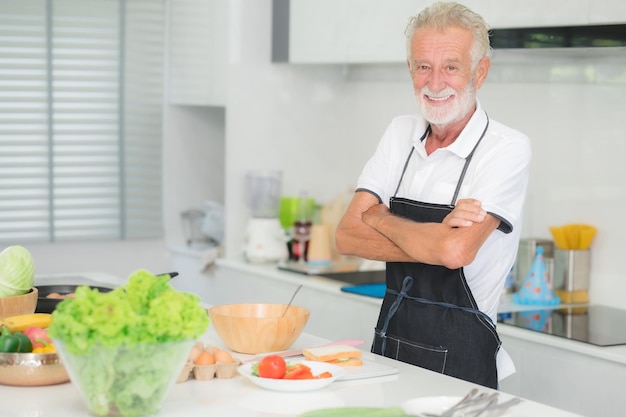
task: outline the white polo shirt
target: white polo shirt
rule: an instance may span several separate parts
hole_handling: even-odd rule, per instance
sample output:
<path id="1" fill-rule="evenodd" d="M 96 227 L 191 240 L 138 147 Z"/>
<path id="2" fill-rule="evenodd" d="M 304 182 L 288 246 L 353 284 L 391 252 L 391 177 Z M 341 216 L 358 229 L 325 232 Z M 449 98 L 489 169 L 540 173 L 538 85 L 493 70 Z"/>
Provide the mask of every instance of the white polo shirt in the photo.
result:
<path id="1" fill-rule="evenodd" d="M 481 201 L 483 209 L 501 219 L 501 223 L 480 249 L 474 261 L 464 268 L 466 279 L 480 310 L 489 315 L 496 324 L 497 310 L 505 278 L 513 264 L 516 256 L 522 225 L 522 212 L 528 181 L 531 156 L 530 140 L 524 134 L 488 118 L 477 99 L 477 109 L 467 125 L 455 142 L 447 147 L 438 149 L 430 155 L 426 154 L 425 141 L 420 141 L 429 125 L 420 115 L 407 115 L 394 118 L 386 130 L 374 154 L 366 164 L 358 181 L 357 189 L 366 190 L 378 196 L 381 201 L 387 205 L 395 192 L 411 149 L 414 149 L 396 196 L 429 203 L 451 204 L 466 158 L 475 146 L 488 122 L 489 126 L 475 152 L 463 180 L 458 199 L 473 198 Z"/>

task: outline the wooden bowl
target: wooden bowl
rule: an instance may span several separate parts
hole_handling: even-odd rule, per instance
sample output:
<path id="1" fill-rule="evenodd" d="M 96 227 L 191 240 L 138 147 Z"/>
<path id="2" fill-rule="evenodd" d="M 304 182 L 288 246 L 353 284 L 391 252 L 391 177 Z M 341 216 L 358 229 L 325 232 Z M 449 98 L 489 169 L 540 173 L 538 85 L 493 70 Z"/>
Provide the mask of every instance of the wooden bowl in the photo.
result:
<path id="1" fill-rule="evenodd" d="M 38 289 L 34 286 L 30 291 L 22 295 L 6 297 L 0 297 L 0 320 L 4 319 L 4 318 L 13 316 L 33 313 L 35 311 L 38 299 Z"/>
<path id="2" fill-rule="evenodd" d="M 283 317 L 287 304 L 275 304 L 251 303 L 249 304 L 231 304 L 215 306 L 208 309 L 211 322 L 222 341 L 233 351 L 248 354 L 255 354 L 279 351 L 288 349 L 301 334 L 310 316 L 310 311 L 303 307 L 290 305 Z"/>

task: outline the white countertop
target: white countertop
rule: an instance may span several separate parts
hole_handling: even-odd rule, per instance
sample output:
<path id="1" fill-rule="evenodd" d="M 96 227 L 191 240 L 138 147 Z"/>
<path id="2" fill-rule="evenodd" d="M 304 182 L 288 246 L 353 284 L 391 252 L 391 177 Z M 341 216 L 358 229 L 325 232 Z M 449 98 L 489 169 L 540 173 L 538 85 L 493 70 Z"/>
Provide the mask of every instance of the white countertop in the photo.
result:
<path id="1" fill-rule="evenodd" d="M 255 385 L 243 377 L 238 375 L 231 379 L 215 379 L 207 381 L 190 380 L 174 385 L 157 415 L 162 417 L 229 416 L 283 417 L 296 416 L 306 411 L 320 408 L 350 406 L 393 407 L 413 398 L 435 396 L 462 396 L 476 385 L 376 355 L 364 350 L 363 359 L 398 368 L 398 374 L 369 378 L 338 381 L 320 390 L 302 393 L 291 393 L 266 390 Z M 64 417 L 89 416 L 88 411 L 73 383 L 41 387 L 22 387 L 0 386 L 2 405 L 0 415 L 15 417 Z M 521 404 L 510 410 L 508 417 L 574 417 L 578 415 L 525 399 Z M 103 274 L 87 273 L 75 275 L 81 278 L 76 283 L 120 285 L 124 280 Z M 323 345 L 329 341 L 304 332 L 292 347 L 299 348 Z M 317 277 L 310 277 L 306 279 L 307 285 L 323 287 L 330 291 L 340 291 L 341 284 Z M 277 271 L 272 272 L 270 267 L 249 266 L 257 272 L 266 273 L 276 279 L 296 279 L 292 273 Z M 67 283 L 67 275 L 39 277 L 36 283 L 43 284 Z M 203 338 L 203 342 L 225 348 L 211 326 Z M 500 401 L 510 398 L 510 394 L 502 393 Z M 381 302 L 375 299 L 367 300 L 362 296 L 365 302 Z M 245 360 L 245 355 L 235 355 Z M 478 388 L 487 391 L 483 386 Z"/>
<path id="2" fill-rule="evenodd" d="M 390 407 L 397 406 L 408 400 L 419 397 L 442 396 L 462 396 L 476 385 L 369 353 L 364 351 L 364 358 L 398 368 L 399 374 L 371 378 L 332 382 L 330 386 L 311 392 L 297 393 L 272 391 L 261 388 L 239 375 L 229 379 L 214 379 L 207 381 L 190 380 L 173 386 L 157 415 L 161 417 L 204 417 L 209 416 L 230 417 L 285 417 L 296 416 L 306 411 L 320 408 L 350 406 Z M 15 417 L 82 417 L 90 415 L 77 390 L 71 382 L 59 385 L 42 387 L 22 387 L 0 386 L 1 405 L 0 415 Z M 578 415 L 527 400 L 510 410 L 507 417 L 574 417 Z M 298 348 L 322 345 L 328 341 L 308 334 L 302 334 L 293 347 Z M 223 346 L 211 328 L 203 338 L 206 343 Z M 508 394 L 500 393 L 500 401 L 511 398 Z M 491 391 L 480 386 L 480 390 Z"/>

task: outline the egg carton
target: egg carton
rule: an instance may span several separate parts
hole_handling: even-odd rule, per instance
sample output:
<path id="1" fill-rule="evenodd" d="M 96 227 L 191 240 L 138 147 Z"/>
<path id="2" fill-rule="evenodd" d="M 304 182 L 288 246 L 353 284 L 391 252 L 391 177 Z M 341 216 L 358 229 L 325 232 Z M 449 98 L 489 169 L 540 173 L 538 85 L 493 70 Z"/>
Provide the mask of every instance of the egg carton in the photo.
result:
<path id="1" fill-rule="evenodd" d="M 214 378 L 226 379 L 234 377 L 237 373 L 237 368 L 243 363 L 229 354 L 227 355 L 232 358 L 232 362 L 229 362 L 217 360 L 214 364 L 199 365 L 194 363 L 196 359 L 204 350 L 214 355 L 218 349 L 210 345 L 205 345 L 201 342 L 196 342 L 193 347 L 187 360 L 177 380 L 177 383 L 185 382 L 192 377 L 197 380 L 210 380 Z"/>

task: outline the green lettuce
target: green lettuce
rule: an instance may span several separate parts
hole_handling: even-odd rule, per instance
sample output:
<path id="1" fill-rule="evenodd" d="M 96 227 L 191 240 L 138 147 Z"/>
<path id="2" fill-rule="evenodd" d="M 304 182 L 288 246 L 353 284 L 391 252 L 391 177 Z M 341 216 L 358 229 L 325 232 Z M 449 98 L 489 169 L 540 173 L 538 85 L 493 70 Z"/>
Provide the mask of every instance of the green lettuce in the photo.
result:
<path id="1" fill-rule="evenodd" d="M 177 291 L 170 285 L 168 275 L 155 276 L 143 269 L 132 274 L 125 285 L 108 292 L 101 292 L 86 286 L 77 287 L 74 298 L 64 299 L 54 310 L 48 334 L 54 341 L 74 383 L 78 386 L 94 415 L 107 415 L 113 412 L 126 417 L 154 414 L 181 369 L 195 339 L 202 335 L 208 328 L 209 318 L 206 309 L 199 304 L 200 298 L 194 294 Z"/>
<path id="2" fill-rule="evenodd" d="M 195 294 L 176 291 L 170 284 L 168 275 L 156 276 L 144 270 L 139 270 L 131 275 L 125 285 L 108 292 L 100 292 L 96 289 L 85 286 L 76 287 L 75 298 L 68 298 L 59 303 L 52 314 L 52 322 L 48 331 L 49 336 L 63 341 L 71 354 L 87 353 L 95 345 L 112 348 L 126 346 L 187 340 L 197 338 L 207 330 L 209 323 L 209 318 L 205 308 L 199 305 L 200 298 Z"/>

